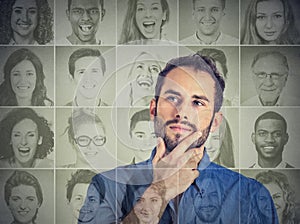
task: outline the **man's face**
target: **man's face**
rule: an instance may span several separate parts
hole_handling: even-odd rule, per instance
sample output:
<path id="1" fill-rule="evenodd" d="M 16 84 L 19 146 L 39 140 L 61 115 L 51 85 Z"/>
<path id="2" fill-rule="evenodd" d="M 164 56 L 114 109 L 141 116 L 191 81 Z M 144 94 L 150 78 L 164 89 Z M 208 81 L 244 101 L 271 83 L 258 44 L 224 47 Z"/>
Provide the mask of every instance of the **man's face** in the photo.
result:
<path id="1" fill-rule="evenodd" d="M 255 131 L 256 132 L 252 134 L 252 141 L 255 145 L 258 156 L 264 159 L 270 159 L 281 158 L 284 147 L 288 140 L 288 134 L 284 131 L 283 121 L 279 120 L 271 119 L 266 119 L 264 120 L 260 120 Z"/>
<path id="2" fill-rule="evenodd" d="M 86 183 L 78 183 L 74 186 L 71 199 L 69 203 L 71 210 L 72 208 L 73 216 L 81 223 L 88 223 L 94 219 L 97 213 L 100 203 L 99 193 L 97 191 L 94 186 Z"/>
<path id="3" fill-rule="evenodd" d="M 207 152 L 211 160 L 212 161 L 216 159 L 220 154 L 220 148 L 222 141 L 222 137 L 220 133 L 220 129 L 219 128 L 214 132 L 210 133 L 208 137 L 206 142 L 205 143 L 206 152 Z"/>
<path id="4" fill-rule="evenodd" d="M 131 135 L 133 146 L 138 149 L 142 151 L 145 151 L 152 150 L 156 144 L 156 138 L 154 128 L 153 121 L 139 121 L 138 123 L 137 121 L 135 128 L 132 130 Z"/>
<path id="5" fill-rule="evenodd" d="M 198 192 L 196 197 L 194 201 L 194 205 L 196 213 L 199 219 L 203 222 L 208 223 L 212 223 L 216 221 L 220 214 L 222 206 L 222 199 L 221 190 L 218 185 L 216 185 L 214 180 L 210 178 L 208 179 L 204 179 L 202 183 L 201 184 L 200 191 L 202 192 Z"/>
<path id="6" fill-rule="evenodd" d="M 72 0 L 72 2 L 70 6 L 70 11 L 67 10 L 67 16 L 71 24 L 73 33 L 77 38 L 78 40 L 82 42 L 82 43 L 87 42 L 94 40 L 98 29 L 99 20 L 101 19 L 102 13 L 102 9 L 99 0 Z"/>
<path id="7" fill-rule="evenodd" d="M 288 75 L 288 69 L 278 57 L 271 55 L 258 59 L 253 68 L 253 80 L 258 94 L 261 100 L 264 105 L 272 104 L 274 105 L 279 97 L 286 83 Z"/>
<path id="8" fill-rule="evenodd" d="M 170 71 L 165 78 L 161 90 L 157 104 L 154 100 L 151 101 L 150 112 L 154 120 L 156 135 L 164 139 L 168 151 L 172 151 L 181 141 L 194 132 L 202 129 L 202 137 L 192 144 L 191 147 L 199 147 L 205 143 L 209 132 L 211 124 L 213 132 L 217 126 L 214 125 L 214 103 L 215 83 L 211 76 L 207 73 L 202 71 L 196 71 L 192 68 L 188 67 L 179 67 Z M 218 111 L 215 115 L 215 117 L 222 116 Z"/>
<path id="9" fill-rule="evenodd" d="M 76 95 L 79 94 L 82 98 L 86 98 L 87 100 L 96 99 L 97 96 L 103 83 L 103 76 L 104 76 L 101 65 L 101 61 L 98 57 L 86 56 L 88 57 L 83 57 L 78 59 L 75 63 L 75 65 L 74 78 L 77 85 Z"/>
<path id="10" fill-rule="evenodd" d="M 38 9 L 35 0 L 16 0 L 15 4 L 12 7 L 11 22 L 10 20 L 12 30 L 14 34 L 24 38 L 32 36 L 38 24 Z"/>
<path id="11" fill-rule="evenodd" d="M 40 206 L 36 193 L 35 188 L 31 186 L 22 184 L 22 185 L 17 186 L 12 188 L 11 195 L 9 198 L 9 204 L 8 202 L 9 209 L 10 209 L 15 221 L 18 223 L 31 223 L 33 218 L 37 212 L 37 211 Z"/>
<path id="12" fill-rule="evenodd" d="M 141 223 L 156 223 L 157 220 L 161 209 L 162 203 L 163 202 L 161 197 L 158 193 L 151 189 L 146 189 L 147 194 L 145 194 L 140 198 L 138 200 L 134 208 L 134 212 Z"/>
<path id="13" fill-rule="evenodd" d="M 224 13 L 222 5 L 221 0 L 196 0 L 195 3 L 193 11 L 193 18 L 196 24 L 198 31 L 201 34 L 206 36 L 210 36 L 215 34 L 219 32 L 220 30 L 220 24 L 222 19 L 224 15 Z"/>

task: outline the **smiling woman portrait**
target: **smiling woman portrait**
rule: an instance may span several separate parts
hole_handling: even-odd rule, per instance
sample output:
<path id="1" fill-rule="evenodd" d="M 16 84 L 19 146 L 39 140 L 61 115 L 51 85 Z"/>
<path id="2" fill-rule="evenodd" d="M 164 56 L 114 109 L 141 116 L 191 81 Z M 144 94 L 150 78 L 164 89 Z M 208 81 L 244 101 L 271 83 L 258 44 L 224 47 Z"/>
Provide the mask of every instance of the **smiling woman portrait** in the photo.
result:
<path id="1" fill-rule="evenodd" d="M 0 167 L 7 168 L 49 168 L 53 167 L 52 160 L 48 159 L 47 155 L 53 151 L 54 143 L 54 132 L 50 129 L 48 121 L 43 117 L 38 115 L 32 108 L 18 108 L 10 111 L 0 122 L 0 141 L 2 145 L 0 153 Z"/>
<path id="2" fill-rule="evenodd" d="M 295 25 L 295 20 L 292 7 L 289 0 L 251 0 L 245 14 L 244 23 L 241 32 L 241 43 L 244 44 L 300 44 L 299 32 Z"/>
<path id="3" fill-rule="evenodd" d="M 7 44 L 14 45 L 19 44 L 42 45 L 49 44 L 53 39 L 53 32 L 52 28 L 53 24 L 53 15 L 50 7 L 47 0 L 1 0 L 0 3 L 0 44 Z"/>
<path id="4" fill-rule="evenodd" d="M 170 9 L 167 0 L 129 0 L 127 10 L 123 24 L 122 30 L 119 42 L 119 44 L 151 44 L 155 41 L 158 41 L 163 40 L 162 31 L 163 26 L 169 21 Z"/>
<path id="5" fill-rule="evenodd" d="M 45 75 L 44 73 L 43 66 L 38 56 L 28 49 L 22 48 L 13 52 L 8 58 L 4 66 L 4 80 L 0 86 L 0 106 L 53 106 L 53 101 L 47 97 L 47 90 L 44 84 Z"/>

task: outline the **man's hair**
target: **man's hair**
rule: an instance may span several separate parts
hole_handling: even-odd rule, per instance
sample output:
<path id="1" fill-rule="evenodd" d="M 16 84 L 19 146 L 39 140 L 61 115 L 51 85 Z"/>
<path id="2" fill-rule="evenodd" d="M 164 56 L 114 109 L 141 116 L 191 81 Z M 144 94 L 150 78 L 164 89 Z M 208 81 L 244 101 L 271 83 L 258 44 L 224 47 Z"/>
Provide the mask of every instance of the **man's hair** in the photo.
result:
<path id="1" fill-rule="evenodd" d="M 133 114 L 133 115 L 130 120 L 130 133 L 129 131 L 130 136 L 132 136 L 132 132 L 134 128 L 135 128 L 137 123 L 141 121 L 151 121 L 150 114 L 150 113 L 149 109 L 143 109 L 145 110 L 141 110 Z"/>
<path id="2" fill-rule="evenodd" d="M 225 53 L 221 50 L 214 48 L 205 48 L 196 52 L 200 55 L 211 57 L 215 62 L 219 62 L 223 70 L 225 79 L 227 78 L 228 69 L 227 66 L 227 59 Z"/>
<path id="3" fill-rule="evenodd" d="M 226 0 L 218 0 L 220 1 L 222 5 L 222 9 L 224 9 L 226 4 Z M 199 0 L 193 0 L 193 9 L 195 9 L 195 2 L 197 1 L 201 1 Z"/>
<path id="4" fill-rule="evenodd" d="M 192 55 L 171 59 L 166 65 L 164 69 L 160 72 L 158 77 L 155 89 L 155 98 L 157 103 L 158 101 L 161 89 L 164 83 L 164 80 L 168 73 L 174 69 L 180 67 L 190 67 L 195 69 L 195 70 L 207 72 L 211 76 L 215 83 L 214 88 L 215 88 L 214 101 L 214 112 L 218 112 L 222 106 L 223 98 L 223 94 L 225 86 L 224 80 L 220 74 L 217 70 L 214 61 L 210 57 L 202 56 L 196 53 Z"/>
<path id="5" fill-rule="evenodd" d="M 256 131 L 258 124 L 261 120 L 271 119 L 275 120 L 279 120 L 283 122 L 283 128 L 286 133 L 287 131 L 287 123 L 285 119 L 279 114 L 273 111 L 269 111 L 261 115 L 256 119 L 254 127 L 254 131 Z"/>
<path id="6" fill-rule="evenodd" d="M 8 112 L 6 116 L 0 121 L 0 140 L 2 147 L 0 153 L 0 157 L 5 158 L 10 158 L 14 157 L 14 153 L 12 149 L 12 145 L 10 144 L 11 140 L 11 135 L 12 131 L 16 124 L 17 124 L 25 119 L 29 119 L 37 125 L 38 135 L 39 138 L 42 137 L 42 143 L 37 145 L 37 149 L 34 158 L 44 159 L 44 158 L 53 151 L 54 143 L 54 132 L 50 129 L 50 125 L 48 121 L 43 117 L 38 115 L 33 109 L 29 108 L 16 108 Z"/>
<path id="7" fill-rule="evenodd" d="M 25 171 L 17 170 L 13 172 L 13 173 L 6 182 L 5 184 L 4 191 L 4 195 L 6 203 L 9 205 L 9 199 L 11 195 L 12 191 L 13 188 L 18 186 L 23 185 L 32 186 L 35 190 L 39 205 L 41 205 L 43 201 L 43 197 L 42 190 L 41 186 L 37 178 L 31 174 Z"/>
<path id="8" fill-rule="evenodd" d="M 104 10 L 104 0 L 98 0 L 101 6 L 101 9 Z M 72 5 L 72 0 L 68 0 L 68 11 L 70 11 L 71 3 Z"/>
<path id="9" fill-rule="evenodd" d="M 73 190 L 76 184 L 93 184 L 95 188 L 96 188 L 98 192 L 100 197 L 100 201 L 102 201 L 104 199 L 105 191 L 105 186 L 103 181 L 101 178 L 93 179 L 93 177 L 97 174 L 90 170 L 84 170 L 80 169 L 71 175 L 71 179 L 69 180 L 68 181 L 66 185 L 66 196 L 69 202 L 71 201 Z M 94 181 L 97 181 L 97 183 L 94 183 Z"/>
<path id="10" fill-rule="evenodd" d="M 289 69 L 289 67 L 287 57 L 285 55 L 278 51 L 263 51 L 265 52 L 260 52 L 255 56 L 251 65 L 251 69 L 252 68 L 255 66 L 256 62 L 262 58 L 264 58 L 268 56 L 273 56 L 281 60 L 283 65 L 287 68 L 288 71 Z"/>
<path id="11" fill-rule="evenodd" d="M 97 57 L 99 58 L 101 62 L 101 66 L 103 73 L 104 74 L 106 70 L 106 65 L 105 60 L 100 51 L 96 49 L 86 48 L 80 48 L 72 53 L 69 58 L 68 64 L 69 66 L 69 72 L 72 76 L 74 79 L 75 66 L 75 62 L 79 59 L 83 57 Z M 92 61 L 91 62 L 92 64 Z"/>

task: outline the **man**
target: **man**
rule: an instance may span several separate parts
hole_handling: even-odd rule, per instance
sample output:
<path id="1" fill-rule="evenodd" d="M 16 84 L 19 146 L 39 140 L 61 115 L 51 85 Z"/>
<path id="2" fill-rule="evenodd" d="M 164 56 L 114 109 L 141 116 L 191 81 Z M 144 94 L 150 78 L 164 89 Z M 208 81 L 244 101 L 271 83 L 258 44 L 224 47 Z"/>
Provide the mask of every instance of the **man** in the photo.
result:
<path id="1" fill-rule="evenodd" d="M 193 19 L 197 28 L 196 32 L 191 36 L 184 39 L 179 42 L 182 44 L 198 44 L 196 45 L 203 44 L 207 45 L 226 44 L 238 44 L 239 42 L 237 38 L 233 37 L 222 32 L 221 31 L 220 27 L 222 20 L 225 15 L 224 8 L 225 10 L 225 0 L 193 0 L 193 9 L 192 13 Z"/>
<path id="2" fill-rule="evenodd" d="M 75 83 L 76 87 L 76 92 L 74 93 L 74 97 L 73 102 L 69 102 L 66 106 L 106 106 L 107 104 L 100 99 L 102 98 L 98 99 L 98 95 L 104 82 L 104 75 L 106 68 L 105 60 L 102 55 L 100 51 L 96 49 L 86 48 L 81 48 L 74 51 L 69 58 L 68 66 L 71 80 Z"/>
<path id="3" fill-rule="evenodd" d="M 252 72 L 252 76 L 257 93 L 257 95 L 243 102 L 242 105 L 249 106 L 295 106 L 300 105 L 298 99 L 286 95 L 283 90 L 286 84 L 288 77 L 289 73 L 289 69 L 288 62 L 286 56 L 281 53 L 277 51 L 266 51 L 259 53 L 255 56 L 251 66 Z"/>
<path id="4" fill-rule="evenodd" d="M 289 137 L 287 130 L 287 123 L 285 119 L 279 114 L 273 111 L 268 111 L 257 118 L 255 122 L 254 129 L 254 133 L 252 133 L 251 138 L 256 150 L 258 155 L 257 162 L 250 167 L 253 168 L 294 168 L 291 165 L 283 161 L 282 156 L 284 148 L 288 141 Z"/>
<path id="5" fill-rule="evenodd" d="M 72 173 L 71 179 L 67 183 L 66 196 L 71 210 L 73 214 L 73 224 L 79 224 L 84 223 L 93 224 L 97 223 L 95 219 L 99 206 L 102 202 L 105 194 L 105 187 L 102 181 L 97 183 L 97 188 L 91 183 L 93 176 L 97 174 L 89 170 L 78 170 L 73 174 Z"/>
<path id="6" fill-rule="evenodd" d="M 133 114 L 130 120 L 130 129 L 129 134 L 132 141 L 132 147 L 133 145 L 135 151 L 134 152 L 135 156 L 133 159 L 133 163 L 143 161 L 149 158 L 151 151 L 156 144 L 156 138 L 154 129 L 153 122 L 150 117 L 149 109 L 146 109 L 138 111 L 137 112 Z"/>
<path id="7" fill-rule="evenodd" d="M 68 9 L 66 10 L 66 14 L 72 28 L 72 33 L 68 36 L 66 41 L 63 41 L 75 45 L 88 45 L 95 44 L 99 45 L 103 43 L 95 37 L 98 30 L 99 23 L 102 21 L 105 14 L 104 4 L 104 0 L 68 0 Z"/>
<path id="8" fill-rule="evenodd" d="M 210 132 L 215 132 L 222 120 L 221 108 L 225 84 L 213 62 L 208 58 L 196 54 L 188 56 L 172 59 L 160 73 L 156 85 L 155 96 L 150 105 L 150 114 L 154 122 L 156 134 L 159 138 L 158 143 L 149 160 L 136 164 L 123 167 L 97 175 L 94 180 L 103 179 L 109 190 L 106 195 L 98 220 L 99 223 L 113 223 L 117 220 L 125 222 L 129 211 L 135 208 L 137 202 L 132 202 L 133 206 L 124 208 L 120 206 L 123 199 L 126 195 L 126 189 L 128 185 L 138 187 L 137 192 L 140 192 L 140 198 L 145 198 L 154 184 L 159 183 L 164 186 L 165 193 L 161 194 L 163 199 L 162 208 L 165 212 L 159 218 L 161 223 L 192 223 L 197 215 L 194 208 L 194 195 L 198 192 L 205 196 L 206 192 L 202 190 L 201 185 L 208 176 L 216 181 L 215 185 L 222 185 L 225 192 L 222 196 L 222 206 L 217 220 L 221 223 L 260 223 L 258 207 L 259 203 L 256 199 L 256 195 L 262 185 L 255 181 L 211 162 L 203 146 Z M 267 223 L 278 223 L 274 205 L 270 196 L 266 193 L 266 203 L 271 206 Z"/>

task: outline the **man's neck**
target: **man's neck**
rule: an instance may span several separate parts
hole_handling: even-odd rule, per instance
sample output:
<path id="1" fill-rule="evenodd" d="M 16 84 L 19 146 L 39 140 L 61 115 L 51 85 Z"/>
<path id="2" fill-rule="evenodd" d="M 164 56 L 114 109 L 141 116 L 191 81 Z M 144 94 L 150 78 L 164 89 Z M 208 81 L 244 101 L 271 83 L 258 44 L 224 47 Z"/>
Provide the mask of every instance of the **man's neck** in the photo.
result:
<path id="1" fill-rule="evenodd" d="M 74 102 L 75 106 L 99 106 L 99 105 L 101 101 L 101 99 L 98 100 L 97 98 L 88 99 L 84 97 L 83 97 L 80 95 L 79 95 L 74 98 Z"/>
<path id="2" fill-rule="evenodd" d="M 32 33 L 29 35 L 24 37 L 19 35 L 15 33 L 14 32 L 13 38 L 16 44 L 34 44 L 35 42 L 35 40 L 33 36 L 33 33 Z"/>
<path id="3" fill-rule="evenodd" d="M 266 101 L 264 100 L 259 96 L 260 103 L 264 106 L 275 106 L 278 101 L 279 97 L 278 97 L 273 101 Z"/>
<path id="4" fill-rule="evenodd" d="M 218 31 L 211 35 L 203 35 L 201 32 L 197 31 L 196 34 L 196 36 L 200 41 L 205 43 L 206 44 L 213 44 L 211 43 L 216 42 L 221 34 L 221 33 L 222 32 Z"/>
<path id="5" fill-rule="evenodd" d="M 269 159 L 263 159 L 265 158 L 258 157 L 258 165 L 262 168 L 276 168 L 282 161 L 282 156 L 281 156 L 277 158 L 272 158 L 268 160 Z"/>
<path id="6" fill-rule="evenodd" d="M 95 37 L 92 39 L 88 41 L 83 41 L 79 40 L 77 36 L 73 33 L 71 35 L 67 37 L 68 40 L 71 44 L 76 45 L 87 45 L 94 44 L 98 44 L 96 39 Z"/>

